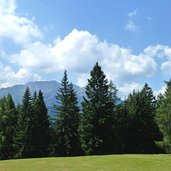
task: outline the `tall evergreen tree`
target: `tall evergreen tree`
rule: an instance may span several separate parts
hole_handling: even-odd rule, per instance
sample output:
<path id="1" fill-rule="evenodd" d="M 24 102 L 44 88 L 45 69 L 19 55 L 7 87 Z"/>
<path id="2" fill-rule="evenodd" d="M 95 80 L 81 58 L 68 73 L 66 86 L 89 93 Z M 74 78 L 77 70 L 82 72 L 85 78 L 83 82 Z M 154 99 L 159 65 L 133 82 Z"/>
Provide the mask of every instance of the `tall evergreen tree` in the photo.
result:
<path id="1" fill-rule="evenodd" d="M 54 129 L 55 133 L 55 155 L 66 156 L 78 155 L 79 154 L 78 150 L 79 150 L 78 128 L 79 122 L 79 111 L 77 99 L 76 94 L 74 91 L 72 84 L 69 83 L 67 76 L 67 72 L 65 70 L 64 75 L 64 76 L 61 82 L 61 86 L 58 93 L 56 97 L 57 101 L 57 105 L 55 105 L 55 108 L 57 116 L 55 125 Z"/>
<path id="2" fill-rule="evenodd" d="M 119 99 L 117 95 L 117 91 L 118 91 L 116 88 L 116 87 L 111 80 L 109 83 L 109 92 L 108 90 L 109 94 L 109 100 L 110 98 L 111 102 L 115 103 L 113 104 L 116 105 L 118 103 Z"/>
<path id="3" fill-rule="evenodd" d="M 50 141 L 50 127 L 49 118 L 46 106 L 44 100 L 43 94 L 40 89 L 37 96 L 36 92 L 34 93 L 33 100 L 33 113 L 34 121 L 32 124 L 33 131 L 32 134 L 32 144 L 33 148 L 32 153 L 32 157 L 44 157 L 48 155 L 48 148 Z"/>
<path id="4" fill-rule="evenodd" d="M 84 97 L 84 101 L 82 103 L 82 110 L 83 112 L 81 117 L 80 132 L 80 136 L 82 147 L 82 148 L 86 154 L 104 154 L 111 153 L 115 152 L 114 147 L 115 149 L 114 141 L 115 137 L 114 130 L 114 117 L 113 113 L 114 109 L 114 104 L 111 100 L 111 98 L 109 92 L 109 87 L 107 79 L 100 66 L 96 63 L 92 70 L 90 74 L 90 79 L 88 79 L 88 83 L 86 86 L 85 94 L 86 92 L 86 97 Z"/>
<path id="5" fill-rule="evenodd" d="M 123 100 L 125 101 L 122 101 L 122 102 L 118 104 L 117 108 L 116 117 L 116 130 L 118 137 L 118 143 L 119 153 L 128 153 L 131 151 L 127 148 L 128 146 L 128 142 L 130 142 L 129 136 L 130 134 L 130 130 L 131 120 L 129 115 L 128 114 L 128 110 L 127 112 L 128 106 L 127 101 Z"/>
<path id="6" fill-rule="evenodd" d="M 1 99 L 0 120 L 0 158 L 3 159 L 9 159 L 14 158 L 17 151 L 16 141 L 15 137 L 16 139 L 17 129 L 16 131 L 17 125 L 18 114 L 14 103 L 11 95 L 9 93 L 6 98 Z"/>
<path id="7" fill-rule="evenodd" d="M 166 150 L 167 153 L 171 153 L 171 80 L 169 81 L 167 81 L 166 84 L 167 85 L 166 90 L 163 96 L 161 93 L 158 97 L 157 114 L 156 118 L 157 122 L 158 123 L 160 128 L 164 135 L 164 137 L 163 141 L 159 143 L 164 150 Z"/>
<path id="8" fill-rule="evenodd" d="M 114 118 L 113 124 L 114 122 L 113 127 L 114 134 L 113 139 L 113 146 L 115 147 L 113 151 L 113 153 L 123 153 L 124 151 L 124 146 L 125 148 L 123 137 L 126 126 L 126 121 L 125 112 L 121 113 L 121 109 L 120 111 L 122 104 L 121 106 L 121 101 L 117 95 L 118 90 L 117 89 L 115 85 L 114 85 L 112 81 L 110 81 L 109 84 L 109 100 L 113 106 L 113 120 Z"/>
<path id="9" fill-rule="evenodd" d="M 19 150 L 18 153 L 18 157 L 23 158 L 27 157 L 31 157 L 32 145 L 31 147 L 32 141 L 32 123 L 34 122 L 34 118 L 32 117 L 33 113 L 32 104 L 32 99 L 29 87 L 27 87 L 23 96 L 20 111 L 18 125 L 19 123 L 18 130 L 18 134 L 17 138 Z"/>
<path id="10" fill-rule="evenodd" d="M 126 143 L 127 147 L 127 152 L 130 153 L 156 153 L 160 152 L 156 144 L 156 141 L 158 141 L 162 140 L 162 135 L 155 120 L 156 108 L 156 101 L 153 95 L 152 89 L 146 84 L 140 92 L 134 92 L 128 96 L 128 98 L 126 102 L 129 121 L 129 125 L 128 130 L 129 130 L 127 138 L 128 138 Z"/>

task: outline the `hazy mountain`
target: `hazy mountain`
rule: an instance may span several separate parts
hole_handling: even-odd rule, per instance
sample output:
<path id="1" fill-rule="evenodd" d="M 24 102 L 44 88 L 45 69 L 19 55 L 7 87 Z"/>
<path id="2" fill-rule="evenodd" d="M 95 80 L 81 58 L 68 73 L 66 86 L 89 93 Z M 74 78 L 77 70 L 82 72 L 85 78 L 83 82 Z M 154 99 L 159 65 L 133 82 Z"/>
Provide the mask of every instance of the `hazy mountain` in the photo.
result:
<path id="1" fill-rule="evenodd" d="M 0 97 L 4 97 L 5 96 L 9 93 L 13 96 L 14 102 L 17 104 L 21 103 L 21 100 L 23 95 L 26 88 L 27 87 L 29 87 L 32 94 L 34 91 L 38 91 L 40 90 L 43 92 L 45 101 L 48 109 L 49 110 L 49 114 L 52 115 L 53 113 L 53 106 L 56 102 L 55 96 L 61 84 L 55 81 L 37 81 L 35 82 L 30 82 L 26 84 L 22 85 L 16 85 L 11 87 L 5 88 L 0 89 Z M 82 97 L 84 94 L 84 88 L 81 88 L 75 85 L 74 84 L 74 88 L 77 93 L 79 103 L 80 102 L 82 101 Z"/>

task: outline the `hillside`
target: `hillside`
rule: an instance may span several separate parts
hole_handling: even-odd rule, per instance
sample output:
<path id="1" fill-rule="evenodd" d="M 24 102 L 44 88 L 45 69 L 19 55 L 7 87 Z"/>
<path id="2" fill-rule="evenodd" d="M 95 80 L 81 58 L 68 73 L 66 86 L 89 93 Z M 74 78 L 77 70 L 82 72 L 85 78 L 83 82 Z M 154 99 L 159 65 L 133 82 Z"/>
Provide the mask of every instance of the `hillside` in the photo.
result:
<path id="1" fill-rule="evenodd" d="M 171 169 L 171 155 L 107 155 L 105 156 L 90 156 L 76 157 L 72 157 L 46 158 L 28 159 L 0 161 L 0 170 L 3 171 L 93 171 L 128 171 L 162 171 L 160 170 L 166 171 L 170 171 Z"/>
<path id="2" fill-rule="evenodd" d="M 27 87 L 29 87 L 32 94 L 35 90 L 36 91 L 42 90 L 47 107 L 50 115 L 53 115 L 53 106 L 56 102 L 55 96 L 61 84 L 55 81 L 37 81 L 35 82 L 30 82 L 26 84 L 22 85 L 16 85 L 11 87 L 5 88 L 0 89 L 0 98 L 4 97 L 5 96 L 9 93 L 13 96 L 14 102 L 17 104 L 21 103 L 21 100 L 23 95 L 26 88 Z M 81 88 L 75 85 L 74 84 L 74 88 L 77 93 L 79 103 L 80 102 L 82 101 L 82 97 L 84 94 L 84 88 Z"/>

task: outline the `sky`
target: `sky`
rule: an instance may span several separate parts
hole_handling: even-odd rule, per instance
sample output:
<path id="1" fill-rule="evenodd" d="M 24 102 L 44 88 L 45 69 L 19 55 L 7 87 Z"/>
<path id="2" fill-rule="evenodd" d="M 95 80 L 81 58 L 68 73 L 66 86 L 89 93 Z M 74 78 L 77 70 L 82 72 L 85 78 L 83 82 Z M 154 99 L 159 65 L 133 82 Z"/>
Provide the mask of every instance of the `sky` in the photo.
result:
<path id="1" fill-rule="evenodd" d="M 171 70 L 171 19 L 170 21 L 171 12 L 170 8 L 171 4 L 170 0 L 112 0 L 17 0 L 0 0 L 0 88 L 7 87 L 18 84 L 23 84 L 31 81 L 52 80 L 60 81 L 63 75 L 64 70 L 67 70 L 69 79 L 73 83 L 82 87 L 86 85 L 90 71 L 96 62 L 98 62 L 108 79 L 113 81 L 119 91 L 119 95 L 123 98 L 134 90 L 140 90 L 146 82 L 152 88 L 155 94 L 165 91 L 165 85 L 164 81 L 170 80 Z"/>

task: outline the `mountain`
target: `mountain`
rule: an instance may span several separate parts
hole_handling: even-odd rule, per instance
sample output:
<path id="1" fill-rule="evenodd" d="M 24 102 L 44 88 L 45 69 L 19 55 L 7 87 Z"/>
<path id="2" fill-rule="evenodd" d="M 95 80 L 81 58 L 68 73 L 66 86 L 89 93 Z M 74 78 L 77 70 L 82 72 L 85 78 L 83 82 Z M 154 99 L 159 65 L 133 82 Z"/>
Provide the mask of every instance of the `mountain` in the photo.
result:
<path id="1" fill-rule="evenodd" d="M 0 89 L 0 98 L 4 97 L 5 96 L 9 93 L 12 95 L 14 100 L 15 104 L 20 104 L 22 99 L 22 97 L 25 91 L 26 87 L 29 87 L 32 94 L 33 94 L 34 91 L 39 91 L 40 89 L 43 93 L 45 102 L 48 109 L 49 115 L 51 115 L 51 117 L 54 113 L 53 109 L 53 105 L 57 103 L 56 102 L 55 96 L 58 91 L 59 87 L 60 87 L 60 83 L 55 81 L 37 81 L 35 82 L 30 82 L 26 84 L 22 85 L 16 85 L 11 87 L 5 88 Z M 74 87 L 74 89 L 77 93 L 77 95 L 79 103 L 82 101 L 82 98 L 84 94 L 85 90 L 85 89 L 75 85 L 73 85 Z"/>

